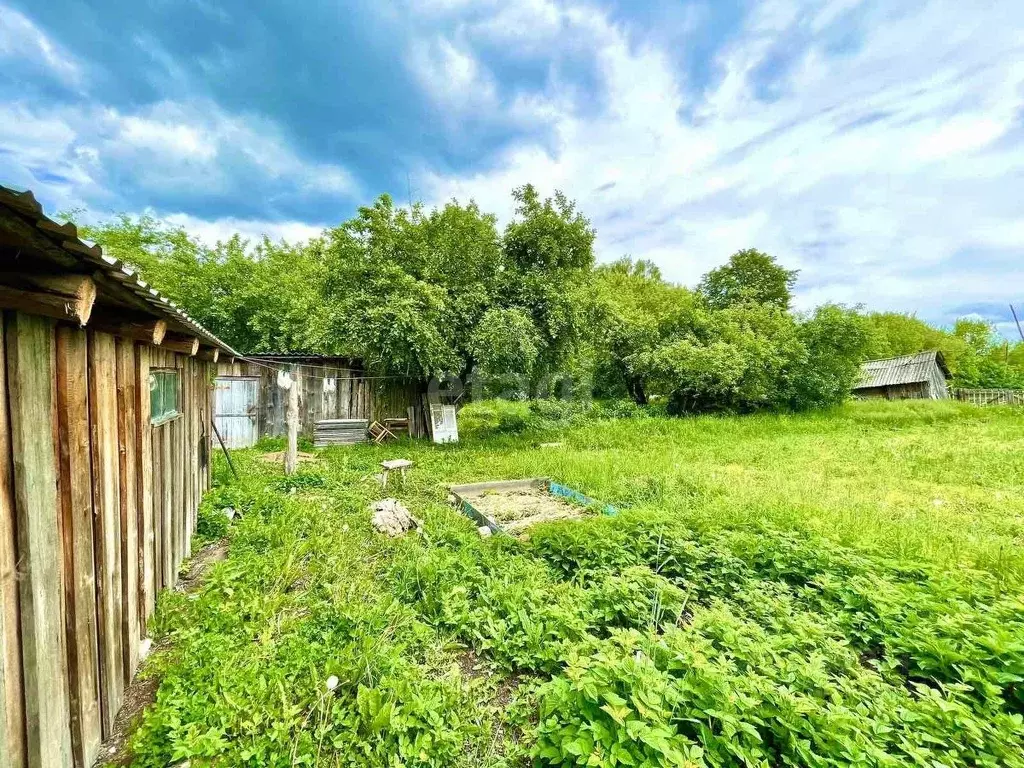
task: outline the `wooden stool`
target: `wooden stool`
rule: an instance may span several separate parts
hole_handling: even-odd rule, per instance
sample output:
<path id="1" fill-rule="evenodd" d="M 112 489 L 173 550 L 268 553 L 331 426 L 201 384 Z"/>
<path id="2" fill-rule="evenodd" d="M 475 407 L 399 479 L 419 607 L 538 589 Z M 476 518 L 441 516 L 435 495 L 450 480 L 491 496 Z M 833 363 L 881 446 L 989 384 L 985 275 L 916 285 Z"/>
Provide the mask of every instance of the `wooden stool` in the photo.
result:
<path id="1" fill-rule="evenodd" d="M 393 470 L 399 470 L 401 479 L 404 486 L 406 470 L 414 465 L 414 462 L 406 459 L 396 459 L 390 460 L 382 461 L 380 465 L 383 469 L 382 478 L 382 487 L 387 487 L 389 472 Z"/>

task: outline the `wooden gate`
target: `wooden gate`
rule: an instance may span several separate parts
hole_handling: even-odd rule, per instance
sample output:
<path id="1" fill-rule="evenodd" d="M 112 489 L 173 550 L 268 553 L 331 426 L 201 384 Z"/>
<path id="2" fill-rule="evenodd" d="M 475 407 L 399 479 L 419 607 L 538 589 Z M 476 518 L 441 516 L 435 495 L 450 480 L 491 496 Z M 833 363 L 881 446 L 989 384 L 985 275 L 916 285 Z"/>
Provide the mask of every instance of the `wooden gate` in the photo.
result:
<path id="1" fill-rule="evenodd" d="M 215 412 L 215 424 L 226 446 L 230 448 L 244 448 L 253 446 L 258 438 L 257 417 L 259 390 L 259 378 L 220 377 L 216 381 Z"/>

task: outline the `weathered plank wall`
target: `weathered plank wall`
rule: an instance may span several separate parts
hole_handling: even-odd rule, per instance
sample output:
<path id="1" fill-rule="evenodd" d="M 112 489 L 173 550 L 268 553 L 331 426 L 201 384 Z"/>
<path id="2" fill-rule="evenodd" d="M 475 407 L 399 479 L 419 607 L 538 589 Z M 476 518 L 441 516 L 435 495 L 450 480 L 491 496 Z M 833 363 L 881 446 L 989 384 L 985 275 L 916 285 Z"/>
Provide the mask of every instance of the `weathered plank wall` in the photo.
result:
<path id="1" fill-rule="evenodd" d="M 406 418 L 408 406 L 419 403 L 421 387 L 415 380 L 369 377 L 359 369 L 325 363 L 303 363 L 293 367 L 299 385 L 300 434 L 312 438 L 314 422 L 326 419 L 351 418 L 372 421 L 387 418 Z M 260 437 L 278 437 L 287 435 L 285 416 L 287 403 L 286 394 L 277 384 L 278 370 L 292 370 L 293 366 L 289 362 L 257 363 L 236 360 L 219 362 L 218 378 L 258 378 L 257 433 Z"/>
<path id="2" fill-rule="evenodd" d="M 174 585 L 182 560 L 188 556 L 200 497 L 209 486 L 211 393 L 217 365 L 170 351 L 16 312 L 0 314 L 0 544 L 0 768 L 91 766 L 111 728 L 140 660 L 140 648 L 160 590 Z M 174 368 L 180 372 L 179 416 L 156 426 L 150 423 L 150 368 Z"/>

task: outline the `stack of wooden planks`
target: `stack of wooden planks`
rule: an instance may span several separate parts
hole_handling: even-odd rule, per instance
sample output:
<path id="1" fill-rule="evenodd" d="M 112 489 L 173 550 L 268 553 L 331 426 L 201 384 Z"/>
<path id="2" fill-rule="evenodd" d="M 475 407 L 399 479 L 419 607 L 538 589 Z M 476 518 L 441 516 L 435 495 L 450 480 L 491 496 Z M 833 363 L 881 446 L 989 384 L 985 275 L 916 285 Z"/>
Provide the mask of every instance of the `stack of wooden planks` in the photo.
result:
<path id="1" fill-rule="evenodd" d="M 323 447 L 333 445 L 358 443 L 366 441 L 369 424 L 367 419 L 331 419 L 314 422 L 314 447 Z"/>

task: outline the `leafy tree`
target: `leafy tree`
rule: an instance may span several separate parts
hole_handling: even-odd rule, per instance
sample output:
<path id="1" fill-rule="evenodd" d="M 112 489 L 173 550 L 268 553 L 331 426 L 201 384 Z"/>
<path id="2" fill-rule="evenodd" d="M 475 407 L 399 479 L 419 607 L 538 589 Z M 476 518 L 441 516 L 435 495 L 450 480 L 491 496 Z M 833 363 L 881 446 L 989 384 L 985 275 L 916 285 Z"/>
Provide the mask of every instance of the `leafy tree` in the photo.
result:
<path id="1" fill-rule="evenodd" d="M 627 257 L 597 268 L 594 277 L 594 291 L 597 303 L 594 327 L 598 362 L 595 373 L 598 394 L 613 397 L 627 396 L 643 406 L 648 400 L 647 370 L 639 362 L 643 355 L 650 352 L 697 310 L 698 302 L 692 291 L 664 282 L 659 269 L 652 262 L 641 260 L 635 262 Z"/>
<path id="2" fill-rule="evenodd" d="M 369 367 L 382 371 L 411 375 L 440 374 L 460 367 L 456 340 L 457 329 L 447 322 L 452 314 L 445 285 L 430 280 L 437 272 L 428 243 L 422 210 L 418 207 L 409 211 L 395 207 L 390 197 L 384 194 L 372 206 L 360 208 L 356 217 L 329 231 L 325 243 L 325 324 L 318 333 L 321 349 L 340 343 L 350 345 Z"/>
<path id="3" fill-rule="evenodd" d="M 550 372 L 566 362 L 588 335 L 587 319 L 591 310 L 590 277 L 594 262 L 593 245 L 595 234 L 587 219 L 577 211 L 573 202 L 560 192 L 542 201 L 533 185 L 527 185 L 512 192 L 517 204 L 515 219 L 507 225 L 502 244 L 505 260 L 498 303 L 503 306 L 519 308 L 530 318 L 539 338 L 537 374 Z"/>
<path id="4" fill-rule="evenodd" d="M 833 405 L 844 400 L 858 379 L 861 361 L 865 359 L 870 339 L 868 320 L 858 312 L 838 305 L 826 304 L 815 310 L 813 314 L 798 325 L 798 334 L 803 350 L 787 372 L 785 387 L 788 407 L 797 410 Z"/>
<path id="5" fill-rule="evenodd" d="M 97 225 L 80 227 L 83 236 L 100 244 L 108 255 L 116 257 L 138 269 L 146 280 L 184 308 L 193 317 L 233 347 L 248 352 L 277 352 L 298 351 L 306 348 L 309 323 L 316 324 L 322 275 L 319 243 L 315 241 L 299 246 L 273 242 L 265 238 L 253 248 L 237 235 L 211 248 L 204 246 L 179 227 L 170 227 L 148 215 L 134 217 L 121 215 Z"/>
<path id="6" fill-rule="evenodd" d="M 957 358 L 964 351 L 963 345 L 942 330 L 934 327 L 912 315 L 892 312 L 886 313 L 872 313 L 867 316 L 869 331 L 869 346 L 867 352 L 868 358 L 879 359 L 910 354 L 931 349 L 938 349 L 942 351 L 949 364 L 954 365 Z"/>
<path id="7" fill-rule="evenodd" d="M 169 227 L 150 217 L 121 216 L 83 232 L 120 258 L 141 268 L 151 281 L 227 342 L 243 351 L 304 351 L 360 357 L 371 370 L 417 377 L 445 374 L 528 377 L 528 391 L 538 390 L 558 373 L 594 375 L 601 396 L 628 396 L 641 405 L 652 397 L 665 398 L 677 412 L 720 411 L 816 407 L 838 401 L 847 393 L 865 347 L 897 354 L 937 339 L 961 366 L 962 381 L 993 381 L 996 367 L 991 328 L 965 322 L 948 334 L 901 315 L 862 317 L 840 307 L 823 307 L 808 318 L 795 317 L 787 310 L 796 272 L 785 270 L 771 257 L 756 250 L 741 251 L 704 278 L 697 292 L 666 282 L 653 263 L 627 259 L 594 269 L 594 229 L 563 193 L 543 200 L 531 185 L 515 189 L 516 215 L 499 237 L 494 216 L 455 201 L 428 212 L 421 205 L 400 209 L 386 194 L 319 238 L 297 245 L 263 240 L 253 246 L 237 236 L 206 248 L 180 228 Z"/>
<path id="8" fill-rule="evenodd" d="M 775 258 L 755 249 L 740 250 L 731 256 L 728 263 L 707 273 L 697 289 L 711 307 L 721 309 L 747 302 L 775 305 L 784 311 L 790 308 L 792 288 L 795 284 L 798 271 L 785 269 L 776 263 Z"/>
<path id="9" fill-rule="evenodd" d="M 669 394 L 669 409 L 672 414 L 715 411 L 748 412 L 764 408 L 777 408 L 786 405 L 783 383 L 787 368 L 802 352 L 794 318 L 776 305 L 747 302 L 720 310 L 712 310 L 701 316 L 691 330 L 655 351 L 649 358 L 654 371 Z"/>
<path id="10" fill-rule="evenodd" d="M 501 308 L 493 307 L 486 312 L 474 330 L 471 342 L 472 353 L 480 372 L 486 376 L 500 376 L 512 373 L 530 375 L 537 361 L 539 342 L 537 331 L 530 317 L 521 308 Z"/>

